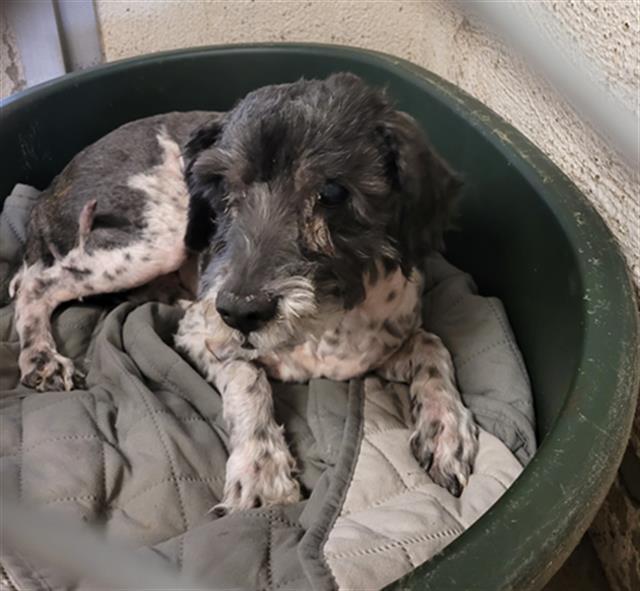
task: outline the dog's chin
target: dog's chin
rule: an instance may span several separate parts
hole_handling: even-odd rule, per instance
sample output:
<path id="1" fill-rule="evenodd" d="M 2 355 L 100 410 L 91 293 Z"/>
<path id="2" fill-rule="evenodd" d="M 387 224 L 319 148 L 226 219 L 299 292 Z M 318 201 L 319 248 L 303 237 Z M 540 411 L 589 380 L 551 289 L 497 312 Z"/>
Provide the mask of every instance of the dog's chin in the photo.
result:
<path id="1" fill-rule="evenodd" d="M 306 319 L 302 318 L 294 324 L 275 321 L 269 324 L 259 331 L 250 334 L 245 338 L 242 334 L 240 339 L 244 339 L 240 346 L 246 352 L 255 354 L 256 357 L 279 350 L 279 349 L 293 347 L 305 341 L 311 322 L 305 322 Z"/>
<path id="2" fill-rule="evenodd" d="M 278 317 L 269 323 L 260 330 L 250 334 L 246 337 L 239 333 L 237 337 L 242 351 L 254 359 L 280 350 L 293 348 L 310 339 L 314 339 L 325 330 L 328 322 L 344 310 L 344 302 L 340 299 L 332 297 L 325 297 L 318 299 L 316 293 L 312 292 L 303 293 L 304 297 L 298 292 L 293 299 L 290 294 L 284 298 Z"/>
<path id="3" fill-rule="evenodd" d="M 295 322 L 288 321 L 274 320 L 259 330 L 246 335 L 239 331 L 230 328 L 217 317 L 214 322 L 208 326 L 211 336 L 205 340 L 209 349 L 220 362 L 234 359 L 252 361 L 257 359 L 261 356 L 286 348 L 290 348 L 304 342 L 317 323 L 313 317 L 305 317 L 297 318 Z"/>

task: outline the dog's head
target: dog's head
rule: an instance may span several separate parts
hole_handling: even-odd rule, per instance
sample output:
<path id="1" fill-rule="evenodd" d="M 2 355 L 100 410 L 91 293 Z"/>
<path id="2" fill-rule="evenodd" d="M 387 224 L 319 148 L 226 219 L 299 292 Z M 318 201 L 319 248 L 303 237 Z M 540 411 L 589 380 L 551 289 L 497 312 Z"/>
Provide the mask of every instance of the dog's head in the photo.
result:
<path id="1" fill-rule="evenodd" d="M 400 268 L 407 277 L 429 250 L 440 247 L 453 196 L 459 184 L 442 160 L 433 152 L 418 124 L 409 115 L 395 110 L 386 95 L 351 74 L 336 74 L 323 81 L 303 80 L 290 84 L 265 87 L 250 93 L 229 111 L 195 132 L 185 149 L 187 178 L 191 195 L 190 217 L 186 245 L 203 253 L 199 296 L 213 298 L 219 315 L 245 345 L 258 348 L 271 347 L 291 339 L 326 304 L 351 308 L 364 299 L 367 282 L 375 282 L 378 273 Z"/>

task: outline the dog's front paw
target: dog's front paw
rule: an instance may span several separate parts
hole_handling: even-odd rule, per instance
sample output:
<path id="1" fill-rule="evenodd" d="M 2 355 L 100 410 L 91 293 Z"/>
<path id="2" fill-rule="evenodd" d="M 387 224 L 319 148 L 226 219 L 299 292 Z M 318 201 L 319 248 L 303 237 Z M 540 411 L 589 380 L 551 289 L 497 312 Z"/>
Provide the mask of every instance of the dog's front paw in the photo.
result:
<path id="1" fill-rule="evenodd" d="M 23 350 L 20 355 L 19 362 L 22 383 L 39 391 L 68 391 L 84 385 L 84 377 L 76 370 L 72 361 L 48 347 L 42 348 L 32 348 Z"/>
<path id="2" fill-rule="evenodd" d="M 459 497 L 468 481 L 478 449 L 478 428 L 470 411 L 457 401 L 446 408 L 423 408 L 417 418 L 416 429 L 411 438 L 411 448 L 416 458 L 432 479 L 439 485 L 445 488 L 453 495 Z"/>
<path id="3" fill-rule="evenodd" d="M 297 503 L 301 500 L 300 485 L 294 478 L 295 462 L 287 449 L 265 449 L 259 450 L 260 442 L 249 442 L 233 451 L 227 464 L 227 474 L 223 500 L 211 510 L 219 517 L 231 512 L 272 505 Z"/>

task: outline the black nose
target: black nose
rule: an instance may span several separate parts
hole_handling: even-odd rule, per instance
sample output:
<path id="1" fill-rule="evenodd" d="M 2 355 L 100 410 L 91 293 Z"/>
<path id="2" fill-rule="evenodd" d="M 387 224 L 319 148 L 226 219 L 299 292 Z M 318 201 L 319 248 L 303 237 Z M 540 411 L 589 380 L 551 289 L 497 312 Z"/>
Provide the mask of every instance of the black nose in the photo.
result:
<path id="1" fill-rule="evenodd" d="M 258 330 L 275 316 L 277 308 L 277 298 L 262 294 L 240 296 L 228 291 L 222 291 L 217 295 L 216 306 L 217 310 L 224 322 L 229 326 L 240 331 L 245 334 Z"/>

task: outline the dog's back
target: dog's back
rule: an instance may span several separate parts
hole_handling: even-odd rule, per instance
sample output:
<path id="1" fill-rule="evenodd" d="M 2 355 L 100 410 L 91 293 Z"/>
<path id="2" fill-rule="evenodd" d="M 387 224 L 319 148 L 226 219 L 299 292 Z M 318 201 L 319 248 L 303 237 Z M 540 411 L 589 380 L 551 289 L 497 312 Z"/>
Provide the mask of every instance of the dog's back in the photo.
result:
<path id="1" fill-rule="evenodd" d="M 25 264 L 12 280 L 9 292 L 16 298 L 16 326 L 21 342 L 20 366 L 23 382 L 40 390 L 70 389 L 81 383 L 81 377 L 70 361 L 59 354 L 50 329 L 50 315 L 60 303 L 93 295 L 118 292 L 140 287 L 159 277 L 175 273 L 186 261 L 188 253 L 184 241 L 188 218 L 189 194 L 185 178 L 183 151 L 193 129 L 201 126 L 213 116 L 205 111 L 159 115 L 126 124 L 80 152 L 54 180 L 35 206 L 29 224 Z"/>
<path id="2" fill-rule="evenodd" d="M 147 196 L 130 186 L 130 182 L 135 176 L 149 171 L 163 162 L 163 149 L 158 140 L 159 135 L 165 136 L 182 148 L 188 139 L 191 132 L 211 118 L 211 113 L 198 111 L 182 113 L 177 112 L 153 116 L 128 123 L 118 128 L 78 153 L 43 193 L 33 211 L 29 226 L 25 261 L 28 266 L 42 260 L 48 267 L 58 255 L 63 257 L 77 244 L 80 218 L 84 207 L 92 200 L 96 201 L 90 240 L 86 244 L 86 250 L 122 247 L 137 239 L 146 224 L 146 211 L 149 206 Z"/>

